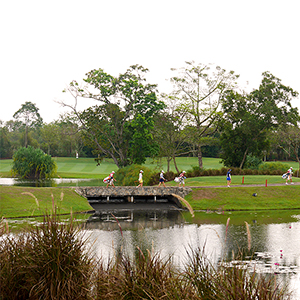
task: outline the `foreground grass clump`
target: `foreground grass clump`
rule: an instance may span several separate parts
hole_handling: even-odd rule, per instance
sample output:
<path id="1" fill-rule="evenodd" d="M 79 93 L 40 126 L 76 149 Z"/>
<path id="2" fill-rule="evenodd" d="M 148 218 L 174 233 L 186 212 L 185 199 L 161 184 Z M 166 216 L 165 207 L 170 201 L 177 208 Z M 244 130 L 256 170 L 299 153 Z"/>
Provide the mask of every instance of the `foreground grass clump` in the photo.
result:
<path id="1" fill-rule="evenodd" d="M 0 247 L 0 299 L 88 299 L 90 284 L 89 280 L 92 268 L 91 265 L 91 259 L 84 249 L 85 241 L 79 238 L 78 231 L 72 220 L 67 224 L 61 224 L 55 214 L 51 216 L 45 216 L 44 222 L 39 227 L 32 227 L 27 231 L 13 236 L 9 235 L 4 238 Z"/>
<path id="2" fill-rule="evenodd" d="M 31 227 L 26 231 L 14 236 L 5 234 L 6 225 L 3 226 L 0 247 L 0 299 L 92 299 L 96 300 L 105 299 L 109 300 L 122 299 L 189 299 L 193 300 L 208 299 L 288 299 L 289 296 L 286 289 L 282 287 L 274 275 L 251 273 L 245 268 L 229 267 L 222 263 L 217 267 L 213 267 L 200 248 L 188 251 L 188 261 L 183 268 L 176 267 L 171 258 L 162 258 L 157 254 L 153 254 L 148 250 L 143 251 L 137 247 L 133 259 L 129 258 L 123 246 L 114 258 L 105 263 L 102 259 L 96 260 L 88 249 L 89 243 L 75 225 L 72 219 L 66 224 L 62 224 L 56 215 L 45 216 L 44 222 L 38 227 Z"/>

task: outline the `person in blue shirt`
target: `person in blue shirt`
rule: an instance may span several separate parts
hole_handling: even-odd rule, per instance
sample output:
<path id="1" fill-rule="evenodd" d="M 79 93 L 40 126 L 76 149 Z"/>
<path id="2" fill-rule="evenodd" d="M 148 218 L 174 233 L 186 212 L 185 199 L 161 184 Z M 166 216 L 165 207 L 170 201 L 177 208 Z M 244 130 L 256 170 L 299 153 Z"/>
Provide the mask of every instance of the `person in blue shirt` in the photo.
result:
<path id="1" fill-rule="evenodd" d="M 229 169 L 226 176 L 227 176 L 227 187 L 230 187 L 231 181 L 231 169 Z"/>

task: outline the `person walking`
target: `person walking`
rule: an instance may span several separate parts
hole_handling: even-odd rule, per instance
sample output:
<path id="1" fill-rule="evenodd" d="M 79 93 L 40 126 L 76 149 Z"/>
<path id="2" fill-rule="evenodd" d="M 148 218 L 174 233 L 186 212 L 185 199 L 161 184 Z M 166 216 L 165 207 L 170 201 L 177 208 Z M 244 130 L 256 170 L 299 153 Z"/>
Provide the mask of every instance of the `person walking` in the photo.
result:
<path id="1" fill-rule="evenodd" d="M 186 175 L 185 177 L 186 172 L 184 170 L 179 176 L 179 187 L 180 187 L 182 183 L 183 187 L 185 187 L 185 183 L 184 179 L 186 179 Z"/>
<path id="2" fill-rule="evenodd" d="M 226 176 L 227 182 L 227 186 L 229 189 L 231 182 L 231 169 L 229 169 Z"/>
<path id="3" fill-rule="evenodd" d="M 139 180 L 138 178 L 139 184 L 137 187 L 142 187 L 143 185 L 143 172 L 144 171 L 140 170 L 139 175 Z"/>
<path id="4" fill-rule="evenodd" d="M 160 174 L 159 183 L 158 187 L 159 185 L 160 187 L 162 183 L 164 187 L 166 187 L 165 184 L 166 179 L 164 177 L 164 171 L 162 170 Z"/>
<path id="5" fill-rule="evenodd" d="M 287 175 L 286 180 L 286 185 L 288 185 L 288 181 L 290 181 L 291 184 L 294 184 L 292 181 L 293 168 L 291 167 L 290 167 L 287 172 L 286 175 Z"/>
<path id="6" fill-rule="evenodd" d="M 115 173 L 113 170 L 109 175 L 109 176 L 104 179 L 103 182 L 106 183 L 107 183 L 107 184 L 106 188 L 107 187 L 110 185 L 113 185 L 111 186 L 115 187 L 114 182 L 115 181 L 117 180 L 114 179 L 114 175 Z"/>

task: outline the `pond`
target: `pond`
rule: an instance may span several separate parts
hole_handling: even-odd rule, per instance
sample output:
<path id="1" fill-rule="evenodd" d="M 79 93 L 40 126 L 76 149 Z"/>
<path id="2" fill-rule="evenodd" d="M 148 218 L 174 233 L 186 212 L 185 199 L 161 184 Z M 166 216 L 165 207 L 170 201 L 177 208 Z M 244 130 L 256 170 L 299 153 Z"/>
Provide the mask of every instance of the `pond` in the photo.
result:
<path id="1" fill-rule="evenodd" d="M 104 185 L 101 179 L 79 179 L 73 178 L 67 179 L 63 178 L 47 180 L 28 180 L 24 179 L 8 178 L 0 178 L 0 186 L 19 186 L 40 187 L 47 187 L 68 186 L 95 186 Z"/>
<path id="2" fill-rule="evenodd" d="M 164 257 L 172 256 L 173 262 L 180 267 L 184 266 L 187 260 L 187 250 L 192 249 L 202 249 L 214 265 L 224 261 L 234 264 L 239 264 L 237 258 L 242 252 L 242 260 L 250 269 L 254 268 L 259 273 L 270 273 L 274 274 L 294 291 L 294 299 L 300 299 L 300 210 L 227 212 L 219 213 L 208 211 L 196 211 L 193 219 L 188 212 L 172 209 L 163 203 L 154 209 L 140 210 L 110 210 L 104 205 L 94 205 L 96 213 L 82 217 L 84 224 L 82 230 L 90 236 L 91 244 L 97 255 L 105 260 L 113 257 L 118 250 L 123 249 L 132 258 L 137 248 L 147 249 Z M 51 182 L 51 186 L 61 186 L 104 185 L 100 180 L 58 179 Z M 0 178 L 0 185 L 29 185 L 28 181 L 24 182 L 13 179 Z M 11 224 L 23 221 L 9 220 Z M 30 222 L 35 225 L 35 219 L 31 217 Z M 36 182 L 32 182 L 32 186 L 37 186 Z"/>
<path id="3" fill-rule="evenodd" d="M 202 249 L 215 266 L 223 260 L 235 264 L 239 264 L 236 258 L 243 251 L 242 260 L 251 269 L 255 268 L 258 273 L 273 273 L 294 292 L 294 299 L 300 299 L 300 211 L 235 212 L 220 214 L 209 212 L 196 212 L 194 219 L 186 212 L 159 207 L 155 210 L 139 211 L 126 210 L 120 211 L 111 211 L 99 210 L 88 218 L 83 229 L 90 235 L 95 252 L 106 261 L 122 248 L 129 256 L 133 256 L 137 247 L 157 253 L 164 257 L 172 256 L 174 263 L 180 267 L 186 264 L 187 258 L 187 250 L 192 249 Z"/>

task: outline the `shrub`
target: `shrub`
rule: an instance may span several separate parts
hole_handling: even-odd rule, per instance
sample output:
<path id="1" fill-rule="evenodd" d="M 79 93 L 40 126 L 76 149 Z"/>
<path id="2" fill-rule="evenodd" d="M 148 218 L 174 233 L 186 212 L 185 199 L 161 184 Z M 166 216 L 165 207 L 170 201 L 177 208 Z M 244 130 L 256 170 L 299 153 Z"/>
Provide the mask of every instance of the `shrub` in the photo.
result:
<path id="1" fill-rule="evenodd" d="M 259 167 L 262 163 L 262 159 L 252 155 L 247 155 L 246 160 L 244 167 L 247 169 L 258 169 Z"/>
<path id="2" fill-rule="evenodd" d="M 117 184 L 123 186 L 131 186 L 138 185 L 138 179 L 140 170 L 143 170 L 143 183 L 144 185 L 148 185 L 150 184 L 153 173 L 153 171 L 148 168 L 147 167 L 135 164 L 133 164 L 122 168 L 117 171 L 115 176 L 117 180 Z"/>
<path id="3" fill-rule="evenodd" d="M 221 169 L 221 175 L 226 175 L 229 168 L 223 167 Z"/>
<path id="4" fill-rule="evenodd" d="M 35 149 L 30 146 L 26 148 L 22 146 L 13 156 L 13 162 L 12 173 L 17 176 L 23 179 L 49 179 L 55 175 L 57 168 L 55 161 L 51 157 L 51 156 L 46 154 L 40 149 Z"/>
<path id="5" fill-rule="evenodd" d="M 290 166 L 286 164 L 284 164 L 280 162 L 268 162 L 261 164 L 259 167 L 259 171 L 263 171 L 267 170 L 272 171 L 280 171 L 279 174 L 281 174 L 285 172 L 289 169 Z"/>

